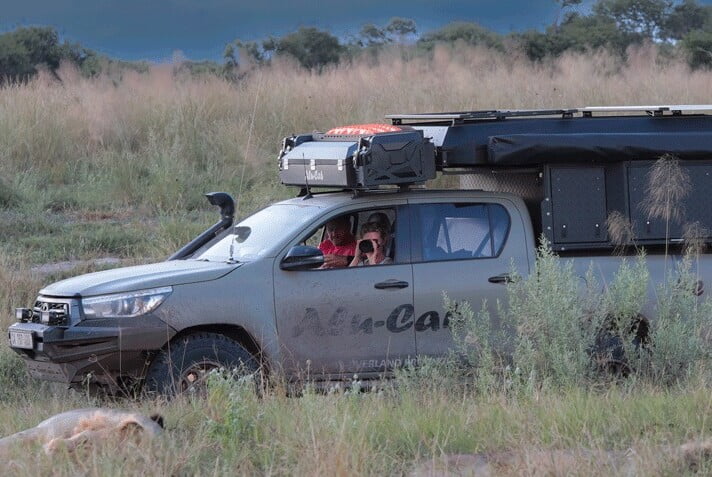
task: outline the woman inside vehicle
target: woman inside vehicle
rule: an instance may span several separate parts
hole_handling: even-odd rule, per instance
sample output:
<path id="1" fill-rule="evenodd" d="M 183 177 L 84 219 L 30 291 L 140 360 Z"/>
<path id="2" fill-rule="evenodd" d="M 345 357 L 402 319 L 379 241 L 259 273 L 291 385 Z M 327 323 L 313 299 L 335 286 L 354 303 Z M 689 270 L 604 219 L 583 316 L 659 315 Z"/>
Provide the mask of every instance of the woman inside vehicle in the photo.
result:
<path id="1" fill-rule="evenodd" d="M 367 222 L 361 227 L 360 234 L 361 238 L 357 241 L 356 248 L 356 254 L 349 267 L 372 265 L 388 264 L 392 263 L 392 259 L 385 255 L 385 247 L 389 233 L 385 230 L 381 224 L 373 222 Z"/>

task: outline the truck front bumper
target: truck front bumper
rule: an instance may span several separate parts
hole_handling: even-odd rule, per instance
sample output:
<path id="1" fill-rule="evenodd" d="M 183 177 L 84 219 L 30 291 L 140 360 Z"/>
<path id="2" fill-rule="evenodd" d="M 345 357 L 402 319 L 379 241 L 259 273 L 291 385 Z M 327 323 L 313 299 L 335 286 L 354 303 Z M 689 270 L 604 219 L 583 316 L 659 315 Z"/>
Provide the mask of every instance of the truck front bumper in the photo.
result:
<path id="1" fill-rule="evenodd" d="M 35 378 L 72 384 L 87 382 L 115 387 L 121 378 L 141 378 L 154 352 L 162 348 L 176 332 L 156 316 L 147 315 L 135 318 L 89 320 L 80 321 L 71 326 L 54 326 L 37 323 L 15 323 L 8 328 L 8 336 L 19 333 L 31 336 L 31 341 L 25 339 L 21 347 L 15 346 L 11 342 L 10 347 L 24 358 L 29 374 Z M 15 345 L 21 340 L 15 339 Z"/>

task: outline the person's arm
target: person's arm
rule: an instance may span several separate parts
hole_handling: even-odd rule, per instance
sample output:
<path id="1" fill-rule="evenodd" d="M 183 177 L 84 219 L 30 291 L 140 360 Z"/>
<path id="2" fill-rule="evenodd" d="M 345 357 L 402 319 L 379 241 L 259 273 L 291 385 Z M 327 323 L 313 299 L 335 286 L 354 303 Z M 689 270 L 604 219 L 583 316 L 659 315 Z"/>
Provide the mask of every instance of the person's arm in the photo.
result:
<path id="1" fill-rule="evenodd" d="M 324 255 L 324 262 L 325 268 L 330 268 L 347 267 L 351 261 L 351 257 L 342 255 L 330 254 L 326 254 L 328 255 Z"/>
<path id="2" fill-rule="evenodd" d="M 355 248 L 355 254 L 351 260 L 348 266 L 350 267 L 354 267 L 358 266 L 361 260 L 360 248 L 359 248 L 361 240 L 357 240 Z"/>
<path id="3" fill-rule="evenodd" d="M 346 267 L 349 263 L 351 259 L 332 253 L 335 249 L 332 244 L 329 240 L 325 240 L 318 247 L 324 255 L 324 264 L 319 268 L 331 268 Z"/>

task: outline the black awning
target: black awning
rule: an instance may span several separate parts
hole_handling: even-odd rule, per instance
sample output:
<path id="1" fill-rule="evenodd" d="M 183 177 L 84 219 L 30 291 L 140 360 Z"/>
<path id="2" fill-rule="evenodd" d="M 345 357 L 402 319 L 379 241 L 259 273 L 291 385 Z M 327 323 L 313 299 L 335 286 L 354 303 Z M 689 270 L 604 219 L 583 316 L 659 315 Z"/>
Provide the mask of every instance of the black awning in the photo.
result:
<path id="1" fill-rule="evenodd" d="M 679 132 L 613 133 L 536 134 L 522 134 L 490 136 L 487 147 L 489 163 L 493 165 L 512 166 L 530 166 L 544 163 L 581 162 L 614 162 L 630 160 L 654 160 L 667 153 L 672 154 L 681 159 L 712 159 L 712 131 L 683 133 Z"/>

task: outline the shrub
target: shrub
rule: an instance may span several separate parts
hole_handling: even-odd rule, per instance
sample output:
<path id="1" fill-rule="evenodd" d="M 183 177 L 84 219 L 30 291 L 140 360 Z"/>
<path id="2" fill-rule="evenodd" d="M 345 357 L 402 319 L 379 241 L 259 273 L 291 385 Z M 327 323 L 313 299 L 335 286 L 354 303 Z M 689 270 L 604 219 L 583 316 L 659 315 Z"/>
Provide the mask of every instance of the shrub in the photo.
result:
<path id="1" fill-rule="evenodd" d="M 0 383 L 3 383 L 0 387 L 0 403 L 20 398 L 27 393 L 28 387 L 37 386 L 38 382 L 32 382 L 28 377 L 25 366 L 20 357 L 13 352 L 7 349 L 0 351 Z"/>
<path id="2" fill-rule="evenodd" d="M 13 187 L 0 178 L 0 209 L 13 207 L 20 203 L 20 198 L 19 194 L 15 191 Z"/>
<path id="3" fill-rule="evenodd" d="M 649 297 L 650 275 L 644 251 L 631 261 L 624 257 L 612 280 L 602 289 L 590 267 L 583 282 L 575 274 L 572 261 L 561 259 L 554 254 L 546 240 L 537 250 L 535 271 L 527 278 L 518 277 L 507 287 L 507 304 L 499 304 L 500 330 L 492 330 L 487 304 L 476 314 L 467 302 L 452 302 L 445 293 L 444 299 L 455 346 L 447 363 L 425 362 L 427 369 L 408 377 L 422 380 L 425 375 L 441 380 L 455 372 L 473 379 L 478 390 L 484 393 L 506 390 L 529 393 L 542 388 L 561 389 L 589 385 L 601 379 L 601 371 L 618 370 L 634 376 L 641 382 L 668 385 L 685 382 L 698 372 L 709 373 L 712 369 L 712 355 L 708 350 L 712 340 L 712 302 L 698 298 L 701 285 L 693 269 L 694 260 L 690 253 L 683 257 L 656 290 L 655 318 L 649 322 L 641 314 Z M 512 349 L 512 357 L 505 356 Z"/>
<path id="4" fill-rule="evenodd" d="M 256 423 L 255 419 L 258 413 L 258 400 L 254 375 L 236 377 L 228 373 L 214 373 L 209 376 L 208 385 L 207 408 L 210 414 L 209 428 L 212 435 L 224 445 L 239 445 L 251 437 L 250 435 Z"/>
<path id="5" fill-rule="evenodd" d="M 654 382 L 673 383 L 683 381 L 699 368 L 706 371 L 712 370 L 709 349 L 712 326 L 712 304 L 709 300 L 699 301 L 697 294 L 699 286 L 698 278 L 693 271 L 691 257 L 686 255 L 668 275 L 666 283 L 659 286 L 657 291 L 656 318 L 650 325 L 650 348 L 638 356 L 640 373 L 645 373 Z"/>
<path id="6" fill-rule="evenodd" d="M 463 364 L 469 368 L 469 373 L 474 379 L 476 389 L 484 394 L 494 391 L 497 387 L 496 367 L 501 367 L 501 361 L 495 351 L 494 337 L 491 325 L 491 317 L 485 300 L 479 312 L 475 314 L 468 302 L 456 302 L 450 299 L 447 293 L 443 293 L 444 306 L 449 320 L 449 326 L 452 333 L 454 345 L 454 353 L 451 357 L 456 363 Z"/>
<path id="7" fill-rule="evenodd" d="M 587 273 L 583 287 L 575 272 L 572 261 L 560 260 L 554 253 L 546 240 L 542 238 L 542 242 L 537 251 L 535 270 L 528 278 L 515 280 L 507 289 L 508 304 L 502 315 L 502 322 L 514 332 L 514 347 L 513 366 L 523 385 L 534 386 L 550 385 L 555 387 L 582 384 L 595 372 L 595 364 L 590 356 L 603 320 L 597 283 L 591 270 Z"/>

